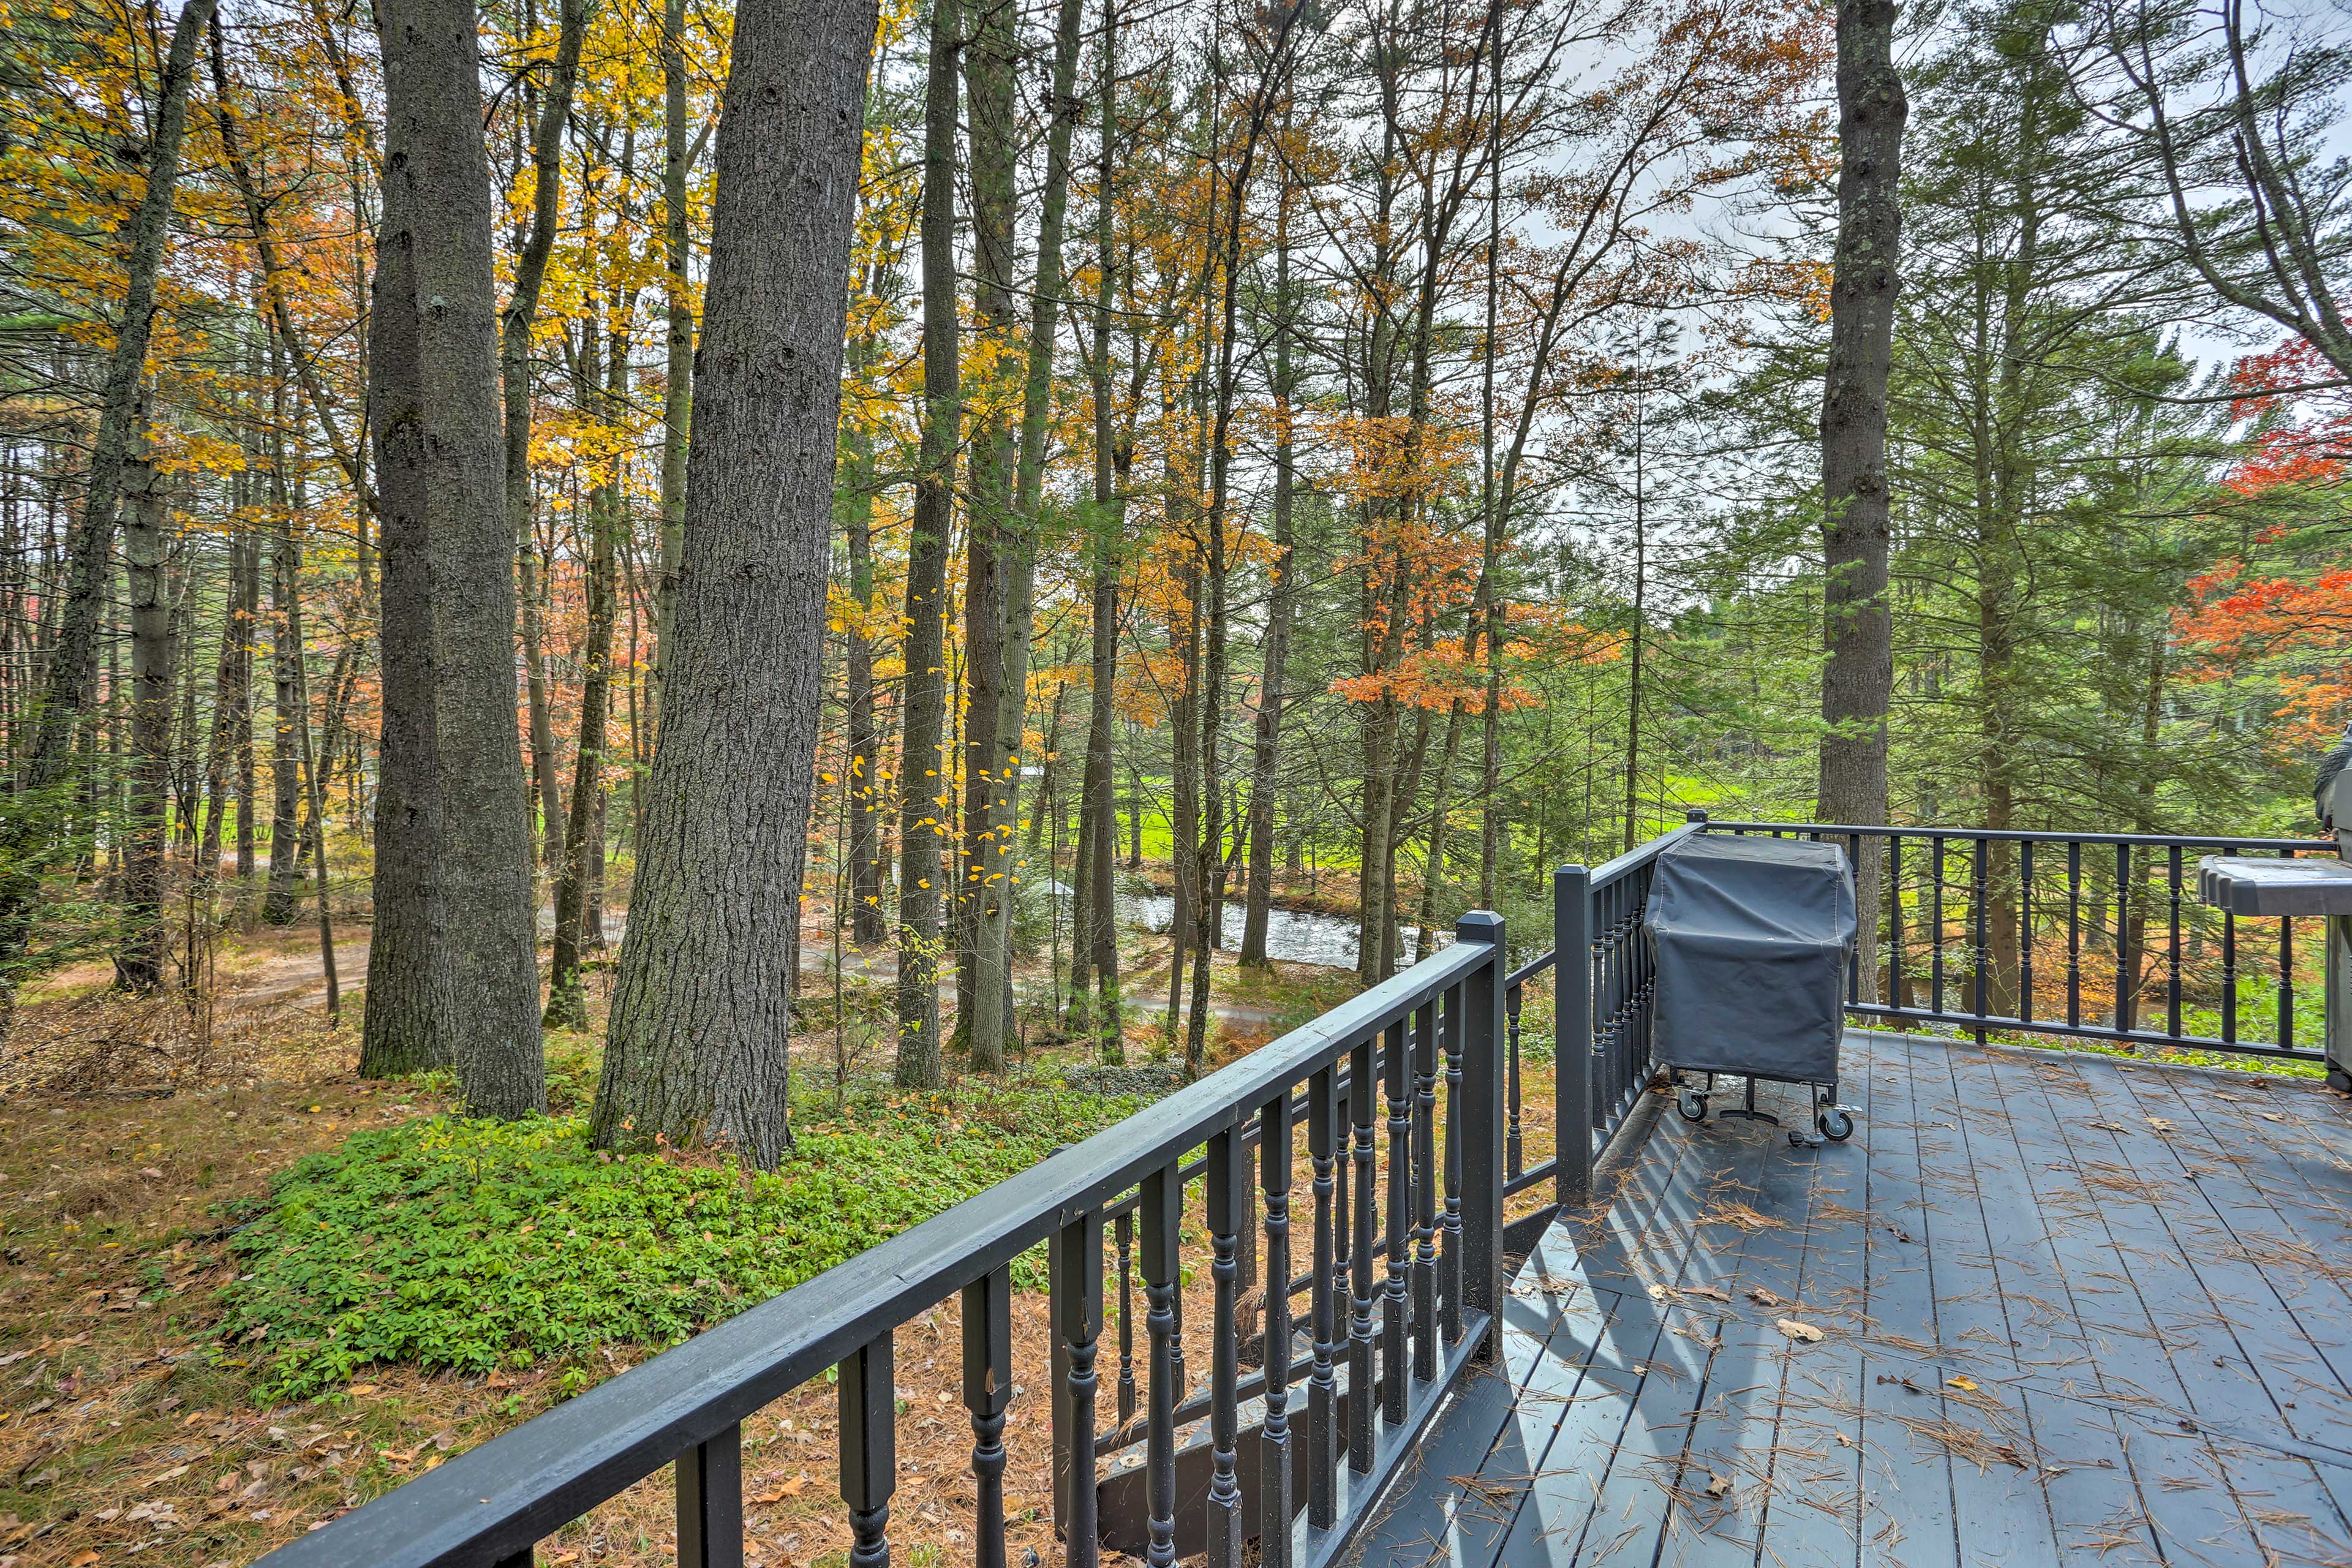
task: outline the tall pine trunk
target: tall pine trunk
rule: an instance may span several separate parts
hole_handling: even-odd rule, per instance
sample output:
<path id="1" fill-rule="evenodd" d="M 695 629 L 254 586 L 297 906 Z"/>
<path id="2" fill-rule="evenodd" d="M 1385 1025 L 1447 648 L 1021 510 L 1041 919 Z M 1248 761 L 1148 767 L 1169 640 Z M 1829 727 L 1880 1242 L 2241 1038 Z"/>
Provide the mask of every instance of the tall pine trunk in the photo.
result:
<path id="1" fill-rule="evenodd" d="M 1888 806 L 1886 720 L 1893 685 L 1892 627 L 1887 598 L 1890 532 L 1885 439 L 1900 232 L 1899 154 L 1908 102 L 1891 55 L 1898 7 L 1890 0 L 1838 0 L 1836 20 L 1840 116 L 1839 229 L 1831 287 L 1831 340 L 1821 417 L 1826 659 L 1821 679 L 1824 731 L 1820 747 L 1816 816 L 1820 821 L 1874 824 L 1885 821 Z M 1875 910 L 1884 855 L 1878 839 L 1864 838 L 1856 869 L 1858 908 Z M 1876 1000 L 1876 923 L 1865 921 L 1856 959 L 1864 1002 Z"/>
<path id="2" fill-rule="evenodd" d="M 370 942 L 360 1068 L 362 1077 L 389 1077 L 452 1064 L 455 1036 L 449 972 L 443 946 L 445 911 L 440 873 L 443 824 L 435 724 L 422 376 L 414 300 L 414 237 L 404 182 L 386 181 L 369 325 L 369 407 L 379 496 L 382 609 L 379 637 L 382 703 Z"/>
<path id="3" fill-rule="evenodd" d="M 860 171 L 863 94 L 876 27 L 875 0 L 747 0 L 736 10 L 727 100 L 716 137 L 716 206 L 664 736 L 654 760 L 629 925 L 621 953 L 593 1131 L 601 1145 L 656 1138 L 732 1147 L 747 1163 L 772 1169 L 789 1147 L 790 979 L 798 966 L 799 903 L 824 680 L 823 655 L 849 252 Z"/>
<path id="4" fill-rule="evenodd" d="M 961 22 L 959 0 L 934 0 L 927 75 L 921 207 L 923 405 L 908 572 L 901 730 L 899 921 L 896 1012 L 898 1031 L 894 1078 L 901 1088 L 935 1088 L 942 1077 L 937 986 L 944 852 L 952 787 L 944 753 L 946 575 L 960 423 L 960 370 L 954 246 L 958 57 Z"/>
<path id="5" fill-rule="evenodd" d="M 1278 191 L 1276 235 L 1276 289 L 1273 323 L 1274 477 L 1271 508 L 1275 559 L 1271 566 L 1265 627 L 1260 648 L 1260 689 L 1254 723 L 1248 824 L 1249 855 L 1244 930 L 1238 961 L 1243 966 L 1271 968 L 1267 944 L 1273 879 L 1281 731 L 1289 632 L 1295 596 L 1293 518 L 1297 483 L 1291 405 L 1297 390 L 1291 356 L 1290 184 L 1286 168 Z"/>
<path id="6" fill-rule="evenodd" d="M 1120 482 L 1130 450 L 1116 441 L 1110 351 L 1116 278 L 1114 181 L 1118 154 L 1116 0 L 1104 0 L 1098 165 L 1095 230 L 1097 271 L 1092 325 L 1093 508 L 1087 539 L 1091 579 L 1089 599 L 1089 706 L 1079 805 L 1079 917 L 1074 923 L 1073 1029 L 1089 1021 L 1078 994 L 1089 975 L 1097 992 L 1089 1020 L 1104 1060 L 1116 1064 L 1125 1057 L 1115 897 L 1118 825 L 1113 747 L 1116 699 L 1118 576 L 1124 511 Z"/>
<path id="7" fill-rule="evenodd" d="M 999 643 L 1001 677 L 989 771 L 994 782 L 988 813 L 992 826 L 980 882 L 986 895 L 982 903 L 971 1042 L 973 1067 L 981 1071 L 1002 1071 L 1013 1013 L 1012 928 L 1017 870 L 1012 853 L 1016 826 L 1033 621 L 1039 510 L 1043 497 L 1054 354 L 1062 289 L 1062 254 L 1069 179 L 1069 147 L 1073 118 L 1084 107 L 1074 92 L 1082 13 L 1080 0 L 1059 0 L 1052 74 L 1045 182 L 1043 192 L 1012 520 L 1000 561 L 1003 594 Z"/>
<path id="8" fill-rule="evenodd" d="M 975 303 L 981 331 L 992 351 L 980 361 L 991 384 L 974 389 L 970 446 L 966 534 L 964 758 L 962 847 L 955 918 L 957 964 L 955 1040 L 979 1058 L 983 1049 L 1001 1059 L 1001 1021 L 992 1015 L 986 1045 L 978 1038 L 983 922 L 990 906 L 1005 896 L 1012 824 L 997 811 L 1007 782 L 999 776 L 1004 749 L 998 742 L 1011 692 L 1005 665 L 1006 557 L 1013 546 L 1014 434 L 1004 396 L 1018 322 L 1014 247 L 1016 137 L 1013 84 L 1017 49 L 1012 5 L 989 2 L 974 14 L 974 35 L 962 58 L 971 134 L 969 156 Z"/>
<path id="9" fill-rule="evenodd" d="M 839 503 L 848 554 L 850 596 L 856 607 L 844 640 L 849 756 L 844 788 L 848 826 L 849 888 L 851 939 L 859 947 L 876 946 L 887 939 L 888 927 L 882 903 L 887 875 L 880 815 L 881 749 L 875 699 L 874 644 L 867 628 L 875 609 L 873 522 L 878 478 L 873 432 L 854 419 L 843 434 L 844 469 Z M 882 345 L 869 335 L 850 345 L 854 370 L 869 371 Z M 877 267 L 868 287 L 879 279 Z"/>
<path id="10" fill-rule="evenodd" d="M 439 867 L 457 1083 L 469 1112 L 504 1118 L 542 1111 L 546 1104 L 537 977 L 530 812 L 517 729 L 515 540 L 506 508 L 490 184 L 483 137 L 478 41 L 474 6 L 456 0 L 385 0 L 379 12 L 383 28 L 388 183 L 402 184 L 414 289 L 395 304 L 415 314 L 433 675 L 436 758 L 444 821 L 464 828 L 442 835 Z"/>
<path id="11" fill-rule="evenodd" d="M 683 534 L 693 377 L 694 337 L 689 257 L 688 83 L 682 47 L 686 20 L 685 0 L 665 0 L 660 59 L 664 86 L 663 241 L 666 339 L 666 376 L 662 405 L 663 439 L 660 478 L 660 517 L 654 618 L 656 642 L 647 708 L 657 737 L 663 679 L 672 623 Z"/>

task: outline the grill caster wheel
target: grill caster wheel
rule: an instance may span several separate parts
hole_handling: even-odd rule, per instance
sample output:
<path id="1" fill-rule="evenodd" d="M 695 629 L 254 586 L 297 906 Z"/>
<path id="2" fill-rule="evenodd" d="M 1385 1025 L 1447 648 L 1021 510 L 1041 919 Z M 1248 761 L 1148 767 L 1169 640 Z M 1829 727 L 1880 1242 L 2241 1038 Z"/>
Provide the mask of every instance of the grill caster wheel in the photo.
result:
<path id="1" fill-rule="evenodd" d="M 1855 1127 L 1851 1115 L 1843 1110 L 1828 1110 L 1816 1114 L 1816 1127 L 1822 1136 L 1832 1142 L 1843 1142 L 1851 1138 Z"/>
<path id="2" fill-rule="evenodd" d="M 1679 1096 L 1677 1101 L 1677 1112 L 1686 1121 L 1696 1123 L 1705 1122 L 1708 1111 L 1707 1096 L 1685 1089 Z"/>

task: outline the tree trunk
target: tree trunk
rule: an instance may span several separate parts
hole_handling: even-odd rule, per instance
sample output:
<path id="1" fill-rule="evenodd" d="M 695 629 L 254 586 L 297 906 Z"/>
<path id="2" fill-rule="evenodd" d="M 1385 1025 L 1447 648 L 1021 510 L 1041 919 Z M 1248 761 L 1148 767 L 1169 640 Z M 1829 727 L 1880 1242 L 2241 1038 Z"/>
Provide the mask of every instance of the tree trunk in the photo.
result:
<path id="1" fill-rule="evenodd" d="M 989 1043 L 978 1040 L 982 921 L 991 904 L 1004 892 L 1012 827 L 996 811 L 1006 783 L 997 775 L 1003 750 L 998 741 L 1010 692 L 1004 658 L 1006 605 L 1005 553 L 1013 549 L 1014 431 L 1004 413 L 1003 387 L 997 384 L 974 390 L 966 526 L 964 760 L 962 849 L 955 921 L 957 966 L 955 1039 L 960 1046 L 1002 1059 L 993 1011 Z M 980 332 L 994 352 L 981 363 L 992 383 L 1006 380 L 1018 325 L 1014 245 L 1016 125 L 1013 105 L 1017 47 L 1011 5 L 989 3 L 976 12 L 973 38 L 963 58 L 967 110 L 971 124 L 969 156 L 975 303 Z"/>
<path id="2" fill-rule="evenodd" d="M 1019 778 L 1025 726 L 1027 681 L 1033 631 L 1038 512 L 1043 498 L 1053 362 L 1063 280 L 1062 254 L 1069 179 L 1069 146 L 1073 119 L 1083 105 L 1074 93 L 1082 12 L 1079 0 L 1060 0 L 1052 72 L 1047 153 L 1011 524 L 1000 561 L 1003 596 L 998 647 L 1000 662 L 997 713 L 990 733 L 988 822 L 992 825 L 978 885 L 982 891 L 971 1044 L 974 1068 L 1001 1072 L 1013 1016 L 1012 927 L 1017 870 L 1011 855 L 1018 817 Z M 1009 18 L 1010 7 L 994 6 L 989 15 Z"/>
<path id="3" fill-rule="evenodd" d="M 449 0 L 384 0 L 383 6 L 388 184 L 402 184 L 415 288 L 398 304 L 415 314 L 433 666 L 436 758 L 444 820 L 465 829 L 443 835 L 439 866 L 459 1089 L 471 1114 L 508 1118 L 545 1110 L 545 1082 L 539 1022 L 530 814 L 516 725 L 514 535 L 506 511 L 490 188 L 483 139 L 478 45 L 474 7 Z"/>
<path id="4" fill-rule="evenodd" d="M 241 635 L 236 672 L 238 699 L 231 737 L 235 752 L 238 810 L 235 841 L 236 876 L 240 886 L 239 901 L 246 896 L 242 889 L 251 882 L 257 868 L 256 826 L 258 820 L 258 781 L 255 738 L 253 696 L 255 637 L 258 637 L 263 551 L 258 538 L 247 537 L 237 585 Z"/>
<path id="5" fill-rule="evenodd" d="M 586 624 L 582 653 L 583 686 L 574 775 L 564 826 L 554 895 L 555 929 L 543 1026 L 583 1030 L 590 1025 L 580 969 L 587 943 L 587 915 L 592 838 L 596 836 L 609 702 L 610 664 L 614 625 L 617 578 L 615 537 L 624 525 L 622 495 L 617 480 L 608 480 L 593 490 L 587 512 L 592 540 L 585 584 Z M 599 406 L 593 335 L 583 353 L 583 413 L 607 418 L 614 410 Z M 616 371 L 625 363 L 625 346 L 616 341 L 609 349 Z"/>
<path id="6" fill-rule="evenodd" d="M 298 589 L 290 560 L 290 537 L 281 531 L 273 543 L 271 571 L 273 716 L 271 766 L 273 791 L 270 826 L 270 865 L 262 908 L 262 921 L 276 927 L 289 924 L 299 916 L 294 888 L 299 852 L 299 796 L 300 783 L 297 733 L 296 662 L 300 653 L 292 641 L 293 597 Z"/>
<path id="7" fill-rule="evenodd" d="M 687 73 L 683 55 L 686 0 L 665 0 L 660 61 L 664 83 L 663 237 L 666 334 L 666 376 L 662 406 L 663 439 L 660 483 L 660 522 L 654 621 L 656 644 L 648 696 L 648 710 L 657 738 L 663 680 L 672 624 L 684 523 L 694 356 L 688 182 L 691 155 L 688 124 Z"/>
<path id="8" fill-rule="evenodd" d="M 1823 556 L 1826 661 L 1821 677 L 1824 729 L 1820 747 L 1816 814 L 1819 820 L 1869 825 L 1887 820 L 1887 723 L 1893 680 L 1891 620 L 1887 600 L 1890 533 L 1885 437 L 1900 233 L 1899 154 L 1907 103 L 1891 53 L 1898 7 L 1890 0 L 1838 0 L 1836 23 L 1840 119 L 1839 230 L 1831 287 L 1832 321 L 1821 426 L 1824 518 Z M 1864 837 L 1856 869 L 1858 909 L 1876 910 L 1883 859 L 1882 842 Z M 1855 957 L 1865 1002 L 1875 1001 L 1876 924 L 1866 921 Z"/>
<path id="9" fill-rule="evenodd" d="M 716 137 L 716 211 L 688 492 L 665 734 L 654 761 L 629 925 L 621 953 L 593 1130 L 601 1146 L 651 1138 L 733 1147 L 746 1163 L 772 1170 L 788 1149 L 790 980 L 798 964 L 799 902 L 824 685 L 823 654 L 847 277 L 862 144 L 862 100 L 876 26 L 875 0 L 749 0 L 736 10 L 726 104 Z"/>
<path id="10" fill-rule="evenodd" d="M 848 552 L 850 596 L 856 607 L 844 640 L 849 756 L 844 788 L 848 826 L 848 889 L 852 941 L 860 947 L 877 945 L 887 938 L 887 924 L 882 904 L 887 877 L 879 806 L 881 751 L 875 700 L 872 641 L 867 624 L 875 610 L 872 528 L 877 478 L 873 433 L 855 419 L 843 435 L 845 458 L 840 503 Z M 860 370 L 870 368 L 881 345 L 873 338 L 862 338 L 850 351 Z"/>
<path id="11" fill-rule="evenodd" d="M 331 887 L 327 857 L 323 789 L 309 722 L 309 698 L 303 653 L 304 637 L 299 594 L 300 553 L 289 531 L 283 537 L 287 576 L 297 591 L 289 594 L 286 610 L 289 639 L 294 650 L 294 719 L 297 739 L 297 760 L 307 786 L 310 828 L 309 846 L 312 851 L 316 878 L 316 915 L 324 984 L 326 1014 L 331 1023 L 340 1017 L 340 981 L 331 923 Z"/>
<path id="12" fill-rule="evenodd" d="M 1114 749 L 1119 560 L 1124 523 L 1120 480 L 1132 447 L 1116 442 L 1110 355 L 1115 280 L 1115 176 L 1118 154 L 1116 0 L 1104 0 L 1099 152 L 1095 230 L 1097 272 L 1092 331 L 1093 457 L 1093 512 L 1088 540 L 1092 580 L 1089 599 L 1089 707 L 1079 812 L 1081 837 L 1092 852 L 1081 858 L 1080 903 L 1087 915 L 1074 934 L 1097 992 L 1090 1020 L 1102 1058 L 1114 1065 L 1124 1059 L 1124 1025 L 1118 949 L 1114 869 L 1118 848 Z"/>
<path id="13" fill-rule="evenodd" d="M 587 0 L 561 0 L 558 42 L 546 98 L 532 126 L 533 204 L 529 226 L 517 237 L 515 282 L 499 322 L 499 365 L 504 432 L 503 503 L 517 561 L 530 756 L 547 867 L 554 873 L 562 854 L 564 827 L 541 626 L 530 458 L 532 404 L 531 342 L 544 276 L 556 234 L 562 169 L 562 136 L 570 113 L 585 24 Z M 527 105 L 532 96 L 526 78 L 523 90 Z"/>
<path id="14" fill-rule="evenodd" d="M 1271 968 L 1266 944 L 1271 908 L 1282 716 L 1290 623 L 1295 597 L 1293 519 L 1296 472 L 1291 405 L 1297 391 L 1291 359 L 1290 283 L 1290 184 L 1286 168 L 1277 200 L 1273 370 L 1275 436 L 1272 540 L 1275 549 L 1265 627 L 1261 645 L 1260 689 L 1255 718 L 1249 801 L 1249 859 L 1244 924 L 1238 962 L 1245 967 Z"/>
<path id="15" fill-rule="evenodd" d="M 452 1064 L 455 1035 L 449 973 L 443 947 L 444 901 L 440 878 L 442 816 L 436 737 L 425 484 L 427 468 L 415 296 L 412 228 L 403 183 L 386 181 L 369 325 L 369 404 L 379 498 L 382 607 L 379 638 L 382 702 L 373 882 L 373 919 L 362 1017 L 361 1076 L 382 1079 Z"/>
<path id="16" fill-rule="evenodd" d="M 196 852 L 195 872 L 207 918 L 211 913 L 211 890 L 217 879 L 235 738 L 243 723 L 248 680 L 245 660 L 252 632 L 243 595 L 247 556 L 254 549 L 250 533 L 241 528 L 230 534 L 220 650 L 216 660 L 212 723 L 204 766 L 205 817 Z"/>
<path id="17" fill-rule="evenodd" d="M 943 851 L 949 839 L 940 819 L 950 809 L 952 784 L 945 775 L 944 625 L 947 563 L 961 400 L 954 245 L 958 53 L 961 23 L 959 0 L 934 0 L 927 77 L 921 203 L 923 408 L 906 597 L 900 805 L 899 923 L 896 1007 L 898 1034 L 894 1078 L 900 1088 L 936 1088 L 942 1077 L 937 989 Z"/>
<path id="18" fill-rule="evenodd" d="M 131 647 L 131 769 L 125 873 L 122 883 L 123 936 L 115 959 L 116 984 L 136 994 L 150 994 L 162 987 L 167 943 L 163 922 L 165 803 L 170 759 L 170 607 L 162 588 L 167 499 L 164 481 L 148 458 L 142 444 L 124 468 L 123 550 Z"/>
<path id="19" fill-rule="evenodd" d="M 39 720 L 22 768 L 23 795 L 54 792 L 70 765 L 75 731 L 89 701 L 113 553 L 112 542 L 126 463 L 132 455 L 148 349 L 156 307 L 155 286 L 173 210 L 188 98 L 197 48 L 214 8 L 213 0 L 187 0 L 176 20 L 156 95 L 153 125 L 144 161 L 146 185 L 129 228 L 123 301 L 91 445 L 83 504 L 66 545 L 64 601 L 51 650 Z M 0 1040 L 11 1015 L 16 964 L 28 946 L 38 904 L 45 841 L 53 838 L 53 815 L 19 805 L 0 830 Z"/>

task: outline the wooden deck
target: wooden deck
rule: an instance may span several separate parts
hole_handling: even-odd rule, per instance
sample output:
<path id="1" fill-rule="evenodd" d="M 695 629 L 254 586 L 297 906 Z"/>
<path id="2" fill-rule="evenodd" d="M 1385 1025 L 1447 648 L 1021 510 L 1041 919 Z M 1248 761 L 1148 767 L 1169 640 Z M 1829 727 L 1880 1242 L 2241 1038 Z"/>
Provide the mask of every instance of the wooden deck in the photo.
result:
<path id="1" fill-rule="evenodd" d="M 1556 1222 L 1513 1284 L 1504 1366 L 1465 1386 L 1439 1418 L 1391 1510 L 1362 1539 L 1361 1563 L 1561 1564 L 2032 1564 L 2067 1561 L 2185 1564 L 2352 1563 L 2352 1105 L 2315 1087 L 1858 1033 L 1846 1045 L 1844 1100 L 1862 1109 L 1851 1143 L 1794 1151 L 1777 1129 L 1737 1121 L 1687 1126 L 1666 1105 L 1592 1214 Z M 1769 1086 L 1761 1100 L 1798 1111 L 1794 1095 Z"/>

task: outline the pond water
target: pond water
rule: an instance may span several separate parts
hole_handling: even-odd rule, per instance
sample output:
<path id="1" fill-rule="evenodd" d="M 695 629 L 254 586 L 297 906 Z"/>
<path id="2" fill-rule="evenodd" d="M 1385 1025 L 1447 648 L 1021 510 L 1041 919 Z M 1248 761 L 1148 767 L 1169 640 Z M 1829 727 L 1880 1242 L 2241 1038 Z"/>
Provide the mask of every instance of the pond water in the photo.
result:
<path id="1" fill-rule="evenodd" d="M 1279 961 L 1351 968 L 1359 962 L 1360 922 L 1351 917 L 1275 909 L 1268 910 L 1267 956 Z M 1174 898 L 1164 895 L 1135 897 L 1123 895 L 1118 899 L 1122 916 L 1158 934 L 1167 932 L 1173 917 Z M 1245 904 L 1230 900 L 1224 904 L 1222 947 L 1238 947 L 1245 919 Z M 1409 964 L 1416 960 L 1417 929 L 1408 923 L 1401 932 L 1402 962 Z"/>

